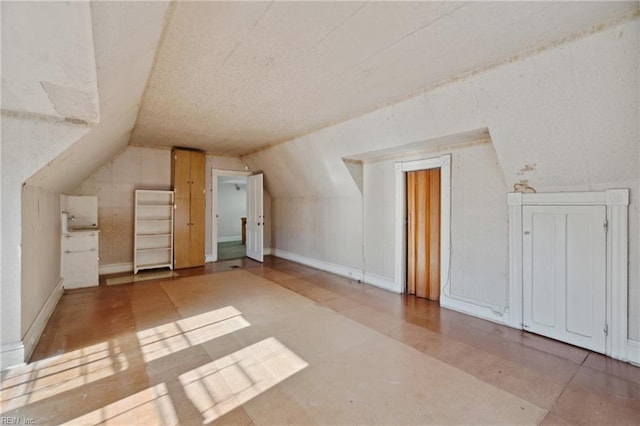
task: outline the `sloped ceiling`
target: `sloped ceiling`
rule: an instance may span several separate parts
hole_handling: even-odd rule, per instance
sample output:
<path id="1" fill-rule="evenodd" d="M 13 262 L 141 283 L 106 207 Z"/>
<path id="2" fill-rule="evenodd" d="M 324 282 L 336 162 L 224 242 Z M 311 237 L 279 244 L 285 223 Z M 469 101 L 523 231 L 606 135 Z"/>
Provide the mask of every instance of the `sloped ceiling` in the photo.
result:
<path id="1" fill-rule="evenodd" d="M 508 60 L 515 55 L 558 41 L 611 18 L 638 9 L 638 2 L 443 2 L 178 2 L 171 20 L 144 98 L 131 143 L 144 145 L 187 146 L 222 155 L 242 155 L 364 113 L 425 88 L 477 69 Z"/>
<path id="2" fill-rule="evenodd" d="M 6 111 L 79 119 L 89 124 L 83 137 L 73 141 L 50 140 L 61 149 L 41 162 L 46 165 L 27 182 L 59 191 L 70 191 L 129 143 L 152 146 L 181 146 L 201 149 L 216 155 L 243 155 L 367 112 L 415 92 L 468 72 L 507 60 L 517 54 L 570 37 L 597 24 L 638 10 L 638 2 L 411 2 L 395 3 L 373 2 L 90 2 L 90 29 L 80 22 L 59 33 L 67 43 L 54 46 L 65 54 L 47 54 L 46 43 L 30 43 L 31 26 L 38 26 L 48 15 L 36 3 L 24 4 L 23 15 L 28 21 L 26 26 L 3 16 L 3 25 L 2 56 L 3 117 Z M 80 94 L 97 83 L 98 93 L 79 112 L 72 110 L 78 103 L 66 103 L 56 112 L 57 87 L 34 84 L 45 79 Z M 82 50 L 93 42 L 95 75 Z M 62 11 L 50 14 L 49 22 L 72 19 Z M 30 56 L 41 62 L 28 66 L 14 60 Z M 88 78 L 69 78 L 68 69 L 87 74 Z M 33 117 L 24 119 L 26 127 L 38 124 Z M 45 69 L 51 76 L 40 76 Z"/>
<path id="3" fill-rule="evenodd" d="M 93 41 L 95 52 L 95 63 L 100 104 L 100 122 L 87 133 L 28 180 L 28 184 L 63 192 L 71 191 L 93 172 L 127 146 L 131 132 L 135 124 L 144 90 L 151 70 L 170 6 L 169 2 L 91 2 L 91 10 Z"/>

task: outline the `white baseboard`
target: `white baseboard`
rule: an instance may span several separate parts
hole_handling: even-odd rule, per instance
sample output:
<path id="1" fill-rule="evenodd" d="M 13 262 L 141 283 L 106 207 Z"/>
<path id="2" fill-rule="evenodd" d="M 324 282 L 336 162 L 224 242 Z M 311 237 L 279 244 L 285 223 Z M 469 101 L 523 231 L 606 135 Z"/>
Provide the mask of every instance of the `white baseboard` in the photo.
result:
<path id="1" fill-rule="evenodd" d="M 363 280 L 363 275 L 362 270 L 332 263 L 321 260 L 308 257 L 289 252 L 277 248 L 271 250 L 271 254 L 289 260 L 308 266 L 338 275 L 355 280 Z M 364 273 L 364 283 L 397 293 L 396 286 L 391 279 L 370 273 Z"/>
<path id="2" fill-rule="evenodd" d="M 392 278 L 385 277 L 380 275 L 369 272 L 365 272 L 364 277 L 364 282 L 371 285 L 399 294 L 403 293 L 403 289 L 399 288 Z"/>
<path id="3" fill-rule="evenodd" d="M 47 323 L 59 301 L 62 296 L 64 289 L 64 282 L 63 278 L 60 278 L 59 282 L 51 293 L 25 335 L 23 341 L 25 360 L 28 360 L 31 356 L 42 334 Z"/>
<path id="4" fill-rule="evenodd" d="M 0 349 L 0 372 L 10 368 L 15 367 L 21 366 L 25 364 L 25 357 L 24 346 L 22 342 L 15 342 L 2 345 Z"/>
<path id="5" fill-rule="evenodd" d="M 267 247 L 263 248 L 263 255 L 269 255 L 273 254 L 272 252 L 272 248 L 270 247 Z"/>
<path id="6" fill-rule="evenodd" d="M 210 263 L 214 262 L 213 255 L 211 254 L 205 254 L 205 263 Z"/>
<path id="7" fill-rule="evenodd" d="M 640 367 L 640 341 L 627 340 L 627 361 L 636 366 Z"/>
<path id="8" fill-rule="evenodd" d="M 332 263 L 317 259 L 312 258 L 285 251 L 277 248 L 272 251 L 275 256 L 279 257 L 312 267 L 321 270 L 356 280 L 362 278 L 362 272 L 359 270 Z"/>
<path id="9" fill-rule="evenodd" d="M 218 243 L 224 242 L 228 242 L 241 241 L 242 239 L 241 235 L 238 235 L 236 236 L 218 237 L 217 240 Z"/>
<path id="10" fill-rule="evenodd" d="M 504 325 L 520 329 L 522 328 L 518 326 L 518 327 L 510 323 L 508 311 L 503 307 L 497 307 L 493 308 L 489 306 L 481 305 L 470 302 L 449 296 L 443 291 L 440 298 L 440 305 L 445 308 L 494 322 Z"/>
<path id="11" fill-rule="evenodd" d="M 133 272 L 133 262 L 127 262 L 125 263 L 119 263 L 104 265 L 99 265 L 99 275 L 127 272 Z"/>
<path id="12" fill-rule="evenodd" d="M 22 341 L 3 345 L 0 351 L 0 369 L 4 370 L 8 368 L 23 365 L 31 356 L 42 334 L 47 323 L 59 301 L 63 293 L 63 280 L 61 277 L 58 283 L 49 296 L 26 333 Z"/>

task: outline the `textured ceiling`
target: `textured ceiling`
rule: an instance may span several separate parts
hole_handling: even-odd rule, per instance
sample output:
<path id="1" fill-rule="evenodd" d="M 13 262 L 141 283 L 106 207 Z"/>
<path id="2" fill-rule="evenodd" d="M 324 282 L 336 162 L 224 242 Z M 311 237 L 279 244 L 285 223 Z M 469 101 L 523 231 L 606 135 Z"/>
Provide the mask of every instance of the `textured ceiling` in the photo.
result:
<path id="1" fill-rule="evenodd" d="M 241 155 L 361 114 L 422 89 L 471 71 L 507 60 L 515 55 L 562 39 L 611 18 L 638 8 L 638 2 L 272 2 L 178 2 L 167 28 L 149 82 L 130 143 L 157 146 L 185 146 L 223 155 Z"/>

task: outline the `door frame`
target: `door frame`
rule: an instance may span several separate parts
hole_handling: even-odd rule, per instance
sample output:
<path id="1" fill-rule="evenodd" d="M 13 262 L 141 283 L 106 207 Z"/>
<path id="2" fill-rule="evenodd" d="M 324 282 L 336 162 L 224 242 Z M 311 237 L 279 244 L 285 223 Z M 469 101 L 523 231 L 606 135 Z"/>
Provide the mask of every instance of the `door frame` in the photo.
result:
<path id="1" fill-rule="evenodd" d="M 629 189 L 612 189 L 598 192 L 533 193 L 507 193 L 509 216 L 509 325 L 519 329 L 523 327 L 523 205 L 561 205 L 565 206 L 578 205 L 601 205 L 606 206 L 607 233 L 606 238 L 606 318 L 608 330 L 605 340 L 605 355 L 625 361 L 640 362 L 640 354 L 635 351 L 636 346 L 628 338 L 628 219 Z"/>
<path id="2" fill-rule="evenodd" d="M 396 194 L 395 209 L 395 283 L 397 291 L 405 294 L 407 290 L 406 272 L 407 264 L 407 235 L 405 222 L 406 218 L 406 172 L 440 168 L 440 295 L 440 304 L 447 297 L 449 289 L 446 285 L 449 277 L 450 255 L 450 228 L 451 206 L 451 153 L 436 157 L 395 163 L 395 190 Z"/>
<path id="3" fill-rule="evenodd" d="M 216 217 L 218 213 L 217 190 L 218 176 L 250 176 L 252 172 L 248 171 L 227 170 L 211 168 L 211 215 L 210 219 L 211 227 L 211 254 L 207 261 L 210 262 L 215 262 L 218 260 L 217 241 L 217 235 L 218 233 Z"/>

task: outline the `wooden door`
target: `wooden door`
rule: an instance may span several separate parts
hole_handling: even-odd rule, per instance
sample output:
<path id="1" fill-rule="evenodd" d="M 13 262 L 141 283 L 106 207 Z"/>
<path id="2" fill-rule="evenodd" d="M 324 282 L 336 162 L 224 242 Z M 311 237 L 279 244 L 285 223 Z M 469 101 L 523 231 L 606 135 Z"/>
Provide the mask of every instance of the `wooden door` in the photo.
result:
<path id="1" fill-rule="evenodd" d="M 526 330 L 599 352 L 605 353 L 606 330 L 606 206 L 523 206 L 523 326 Z"/>
<path id="2" fill-rule="evenodd" d="M 410 172 L 407 173 L 406 191 L 407 197 L 407 293 L 432 300 L 439 301 L 440 291 L 440 169 L 430 169 Z"/>

